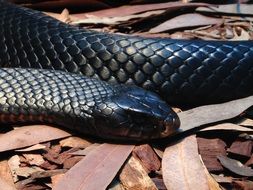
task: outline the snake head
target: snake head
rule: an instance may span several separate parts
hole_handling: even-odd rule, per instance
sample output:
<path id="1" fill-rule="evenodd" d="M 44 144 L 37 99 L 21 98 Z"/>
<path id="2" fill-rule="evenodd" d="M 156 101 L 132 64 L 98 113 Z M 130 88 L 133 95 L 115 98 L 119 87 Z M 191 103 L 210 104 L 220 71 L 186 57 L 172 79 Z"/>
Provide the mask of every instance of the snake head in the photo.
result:
<path id="1" fill-rule="evenodd" d="M 141 140 L 145 140 L 161 138 L 169 136 L 173 133 L 178 129 L 180 124 L 179 119 L 176 113 L 162 100 L 155 94 L 137 87 L 131 87 L 133 86 L 124 88 L 119 94 L 109 98 L 98 106 L 95 112 L 97 119 L 95 117 L 97 135 L 99 135 L 104 138 L 124 139 Z"/>

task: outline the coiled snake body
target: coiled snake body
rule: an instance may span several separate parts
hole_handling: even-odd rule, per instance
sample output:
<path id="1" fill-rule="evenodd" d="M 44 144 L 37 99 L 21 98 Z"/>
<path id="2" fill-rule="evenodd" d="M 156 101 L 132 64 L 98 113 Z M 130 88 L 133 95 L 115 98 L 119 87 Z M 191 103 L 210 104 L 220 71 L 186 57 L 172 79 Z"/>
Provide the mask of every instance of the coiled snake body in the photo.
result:
<path id="1" fill-rule="evenodd" d="M 15 67 L 15 69 L 6 68 L 0 70 L 0 121 L 5 122 L 19 122 L 33 121 L 52 122 L 84 133 L 112 139 L 137 139 L 142 140 L 168 136 L 178 128 L 179 124 L 178 118 L 165 103 L 155 94 L 146 90 L 157 92 L 167 103 L 193 105 L 220 102 L 247 96 L 253 94 L 253 66 L 252 62 L 253 56 L 253 45 L 252 41 L 229 42 L 161 39 L 157 38 L 146 38 L 103 33 L 77 28 L 60 22 L 37 11 L 19 7 L 5 2 L 0 2 L 0 67 Z M 120 83 L 137 85 L 147 90 L 132 86 L 120 85 Z M 21 69 L 17 67 L 37 69 Z"/>

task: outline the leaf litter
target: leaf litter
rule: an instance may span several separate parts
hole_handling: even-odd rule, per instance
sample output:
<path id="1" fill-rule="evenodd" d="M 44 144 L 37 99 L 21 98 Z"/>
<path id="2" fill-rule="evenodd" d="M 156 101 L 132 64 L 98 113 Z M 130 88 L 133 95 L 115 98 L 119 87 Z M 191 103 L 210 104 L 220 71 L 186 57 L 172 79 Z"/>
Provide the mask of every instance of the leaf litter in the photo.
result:
<path id="1" fill-rule="evenodd" d="M 225 108 L 223 104 L 196 108 L 192 110 L 184 110 L 179 114 L 182 120 L 183 126 L 191 126 L 183 129 L 187 133 L 179 133 L 175 137 L 153 142 L 149 144 L 127 145 L 117 144 L 106 144 L 101 140 L 78 136 L 60 129 L 43 125 L 26 126 L 19 128 L 5 128 L 6 133 L 1 132 L 0 141 L 1 160 L 0 165 L 0 183 L 1 189 L 92 189 L 118 189 L 122 190 L 131 189 L 192 189 L 196 187 L 200 189 L 252 189 L 253 184 L 252 179 L 253 156 L 252 147 L 253 124 L 251 116 L 246 109 L 252 105 L 250 98 L 237 101 L 239 105 L 229 102 Z M 26 5 L 43 8 L 48 8 L 52 5 L 67 8 L 60 14 L 53 12 L 46 13 L 64 22 L 89 28 L 99 31 L 122 33 L 129 35 L 191 39 L 216 40 L 252 40 L 252 5 L 246 4 L 240 4 L 239 9 L 234 9 L 238 4 L 214 5 L 212 1 L 204 1 L 208 3 L 194 3 L 187 1 L 179 1 L 164 3 L 131 4 L 117 7 L 96 1 L 88 2 L 99 10 L 72 14 L 73 7 L 69 9 L 68 5 L 83 6 L 87 1 L 75 1 L 63 0 L 61 1 L 47 1 L 40 3 Z M 100 10 L 101 7 L 110 9 Z"/>

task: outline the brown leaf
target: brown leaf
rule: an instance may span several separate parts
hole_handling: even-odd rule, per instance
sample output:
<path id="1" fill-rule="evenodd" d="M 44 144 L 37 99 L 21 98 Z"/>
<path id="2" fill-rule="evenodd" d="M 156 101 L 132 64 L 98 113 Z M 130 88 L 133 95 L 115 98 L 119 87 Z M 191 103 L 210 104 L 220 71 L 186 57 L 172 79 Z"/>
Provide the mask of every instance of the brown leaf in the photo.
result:
<path id="1" fill-rule="evenodd" d="M 202 3 L 193 3 L 187 4 L 180 2 L 167 2 L 169 3 L 164 3 L 150 4 L 142 5 L 122 6 L 120 7 L 103 10 L 85 13 L 86 14 L 74 14 L 75 17 L 81 18 L 85 18 L 86 15 L 93 15 L 99 17 L 115 17 L 133 15 L 133 14 L 142 13 L 147 11 L 151 11 L 165 9 L 168 11 L 176 10 L 181 8 L 192 7 L 198 7 L 202 6 L 207 7 L 205 6 L 210 6 L 210 4 Z"/>
<path id="2" fill-rule="evenodd" d="M 173 18 L 164 22 L 153 28 L 148 31 L 151 33 L 158 33 L 176 29 L 189 27 L 200 26 L 213 25 L 217 24 L 221 24 L 223 23 L 223 19 L 204 16 L 200 14 L 194 13 L 190 13 L 188 14 L 184 14 Z"/>
<path id="3" fill-rule="evenodd" d="M 236 100 L 224 103 L 204 106 L 199 107 L 186 111 L 178 113 L 179 119 L 180 117 L 181 124 L 180 128 L 182 132 L 187 131 L 196 127 L 202 126 L 203 125 L 212 123 L 233 118 L 237 116 L 247 109 L 252 105 L 253 100 L 253 96 L 249 96 L 249 97 Z"/>
<path id="4" fill-rule="evenodd" d="M 171 190 L 195 189 L 197 187 L 202 190 L 209 189 L 208 184 L 207 178 L 202 164 L 199 157 L 198 150 L 197 141 L 195 136 L 190 136 L 179 142 L 166 148 L 163 158 L 162 163 L 163 180 L 167 188 Z"/>
<path id="5" fill-rule="evenodd" d="M 152 171 L 154 171 L 159 170 L 161 165 L 160 161 L 155 153 L 151 147 L 147 144 L 144 145 L 136 146 L 133 151 L 133 155 L 138 158 L 146 169 L 148 173 Z"/>
<path id="6" fill-rule="evenodd" d="M 158 15 L 163 13 L 166 12 L 161 10 L 157 10 L 155 11 L 151 11 L 135 15 L 131 15 L 118 17 L 112 17 L 114 18 L 108 17 L 99 17 L 92 15 L 86 15 L 86 18 L 84 19 L 80 19 L 73 22 L 71 23 L 76 24 L 99 24 L 110 25 L 114 25 L 134 19 L 138 19 L 143 18 L 154 15 Z"/>
<path id="7" fill-rule="evenodd" d="M 0 136 L 0 152 L 21 148 L 29 146 L 43 142 L 57 139 L 66 137 L 72 135 L 70 134 L 57 128 L 52 127 L 44 125 L 33 125 L 29 126 L 25 126 L 11 131 L 5 134 Z"/>
<path id="8" fill-rule="evenodd" d="M 236 123 L 239 125 L 246 126 L 251 126 L 252 128 L 253 124 L 253 119 L 245 118 L 244 118 Z"/>
<path id="9" fill-rule="evenodd" d="M 199 152 L 205 165 L 209 171 L 222 171 L 223 169 L 223 168 L 217 158 L 218 155 L 226 155 L 226 143 L 220 139 L 213 139 L 197 138 L 199 150 Z"/>
<path id="10" fill-rule="evenodd" d="M 234 141 L 228 150 L 231 153 L 244 156 L 249 157 L 251 156 L 252 148 L 253 143 L 252 142 L 251 140 L 237 140 L 235 141 Z"/>
<path id="11" fill-rule="evenodd" d="M 224 14 L 224 13 L 228 14 L 245 15 L 253 15 L 252 9 L 253 11 L 253 5 L 247 4 L 240 4 L 239 8 L 239 12 L 237 6 L 239 5 L 237 4 L 228 4 L 226 5 L 219 5 L 216 7 L 209 8 L 207 7 L 201 7 L 197 8 L 197 11 L 203 12 L 207 12 L 211 13 L 213 12 L 217 14 L 217 13 L 221 13 Z"/>
<path id="12" fill-rule="evenodd" d="M 39 144 L 35 144 L 35 145 L 22 149 L 14 150 L 17 152 L 28 152 L 38 150 L 44 149 L 47 147 L 45 145 Z"/>
<path id="13" fill-rule="evenodd" d="M 93 151 L 88 154 L 84 159 L 79 162 L 67 172 L 61 180 L 56 185 L 54 189 L 56 190 L 67 189 L 77 190 L 86 189 L 92 190 L 101 189 L 105 189 L 110 183 L 115 176 L 126 159 L 131 152 L 134 147 L 133 145 L 122 145 L 106 144 L 102 144 Z"/>
<path id="14" fill-rule="evenodd" d="M 86 148 L 91 145 L 91 141 L 90 143 L 89 141 L 82 138 L 76 137 L 69 137 L 65 139 L 64 139 L 59 142 L 62 147 L 80 148 L 84 148 L 82 149 Z"/>
<path id="15" fill-rule="evenodd" d="M 229 158 L 225 156 L 219 156 L 217 157 L 223 166 L 229 170 L 235 173 L 236 174 L 243 176 L 249 176 L 247 177 L 253 176 L 253 169 L 249 168 L 250 167 L 245 166 L 240 162 L 236 160 Z"/>
<path id="16" fill-rule="evenodd" d="M 202 162 L 204 169 L 204 171 L 207 177 L 209 189 L 212 190 L 221 190 L 220 186 L 219 185 L 211 175 L 208 171 L 203 162 Z"/>
<path id="17" fill-rule="evenodd" d="M 145 189 L 153 190 L 157 190 L 157 189 L 154 183 L 150 178 L 145 170 L 141 164 L 139 160 L 132 156 L 127 162 L 124 166 L 120 174 L 120 180 L 124 188 L 124 189 L 129 190 L 134 189 L 138 190 Z"/>
<path id="18" fill-rule="evenodd" d="M 253 132 L 253 129 L 246 127 L 245 127 L 231 123 L 221 123 L 223 124 L 212 125 L 214 126 L 209 126 L 205 128 L 200 130 L 201 131 L 206 131 L 219 130 L 223 131 L 222 130 L 226 131 L 224 130 L 238 131 L 249 132 Z"/>

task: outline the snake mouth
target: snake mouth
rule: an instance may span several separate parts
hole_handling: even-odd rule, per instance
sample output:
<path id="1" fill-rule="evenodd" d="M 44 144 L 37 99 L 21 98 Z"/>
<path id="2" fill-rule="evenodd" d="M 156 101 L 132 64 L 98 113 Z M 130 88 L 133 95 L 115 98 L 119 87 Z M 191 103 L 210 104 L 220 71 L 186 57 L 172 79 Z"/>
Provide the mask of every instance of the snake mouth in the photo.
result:
<path id="1" fill-rule="evenodd" d="M 175 114 L 171 115 L 170 113 L 169 115 L 166 119 L 162 121 L 161 126 L 160 137 L 163 138 L 167 137 L 176 132 L 180 126 L 180 122 L 179 117 Z"/>

